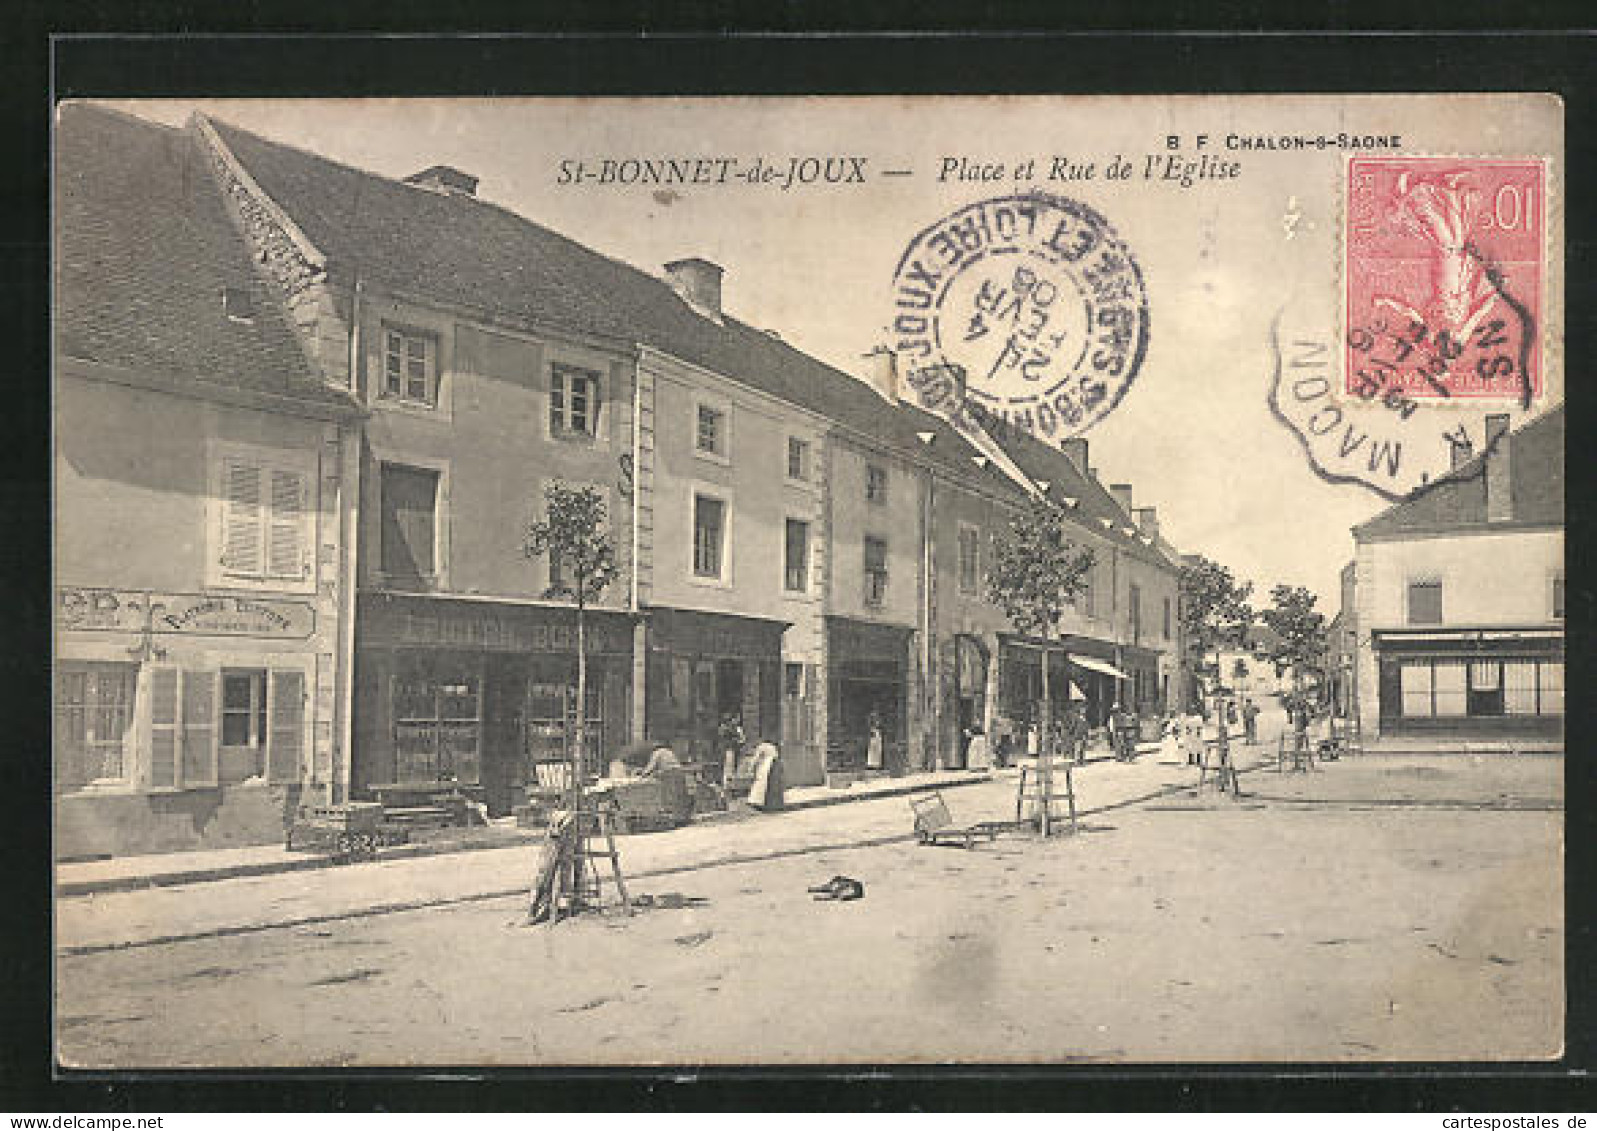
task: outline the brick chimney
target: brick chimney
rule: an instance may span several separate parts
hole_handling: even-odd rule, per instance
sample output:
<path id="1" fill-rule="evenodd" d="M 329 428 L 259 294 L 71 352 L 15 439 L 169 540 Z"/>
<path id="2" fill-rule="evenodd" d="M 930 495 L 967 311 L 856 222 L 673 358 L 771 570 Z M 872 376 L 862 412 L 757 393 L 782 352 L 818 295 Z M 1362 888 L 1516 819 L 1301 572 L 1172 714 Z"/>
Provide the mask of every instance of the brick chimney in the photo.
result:
<path id="1" fill-rule="evenodd" d="M 1152 539 L 1157 543 L 1160 539 L 1160 530 L 1156 507 L 1141 507 L 1134 512 L 1134 517 L 1139 528 L 1143 534 Z"/>
<path id="2" fill-rule="evenodd" d="M 668 282 L 683 300 L 698 313 L 718 324 L 722 323 L 721 293 L 723 270 L 719 265 L 702 258 L 691 257 L 666 263 L 665 269 Z"/>
<path id="3" fill-rule="evenodd" d="M 1485 417 L 1486 435 L 1485 458 L 1486 509 L 1488 522 L 1498 522 L 1512 520 L 1513 506 L 1511 480 L 1511 439 L 1508 414 L 1492 414 Z"/>
<path id="4" fill-rule="evenodd" d="M 1449 435 L 1448 439 L 1450 451 L 1450 470 L 1456 471 L 1473 456 L 1473 447 L 1467 436 L 1461 438 Z"/>
<path id="5" fill-rule="evenodd" d="M 1123 483 L 1111 484 L 1109 488 L 1111 496 L 1129 518 L 1133 512 L 1132 484 Z"/>
<path id="6" fill-rule="evenodd" d="M 475 196 L 479 178 L 447 165 L 435 165 L 404 178 L 405 183 L 449 194 Z"/>
<path id="7" fill-rule="evenodd" d="M 1083 437 L 1072 437 L 1061 442 L 1061 449 L 1083 475 L 1088 474 L 1088 440 Z"/>

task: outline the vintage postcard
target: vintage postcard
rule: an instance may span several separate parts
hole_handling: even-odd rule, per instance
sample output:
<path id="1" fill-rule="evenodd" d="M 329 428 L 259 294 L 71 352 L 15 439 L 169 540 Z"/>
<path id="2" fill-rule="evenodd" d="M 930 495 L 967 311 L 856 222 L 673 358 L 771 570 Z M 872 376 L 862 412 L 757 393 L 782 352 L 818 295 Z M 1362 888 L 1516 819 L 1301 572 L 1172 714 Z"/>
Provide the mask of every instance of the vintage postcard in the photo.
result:
<path id="1" fill-rule="evenodd" d="M 54 819 L 56 1056 L 63 1068 L 1554 1061 L 1564 1050 L 1563 105 L 1550 94 L 1418 96 L 689 98 L 62 102 L 54 125 Z"/>

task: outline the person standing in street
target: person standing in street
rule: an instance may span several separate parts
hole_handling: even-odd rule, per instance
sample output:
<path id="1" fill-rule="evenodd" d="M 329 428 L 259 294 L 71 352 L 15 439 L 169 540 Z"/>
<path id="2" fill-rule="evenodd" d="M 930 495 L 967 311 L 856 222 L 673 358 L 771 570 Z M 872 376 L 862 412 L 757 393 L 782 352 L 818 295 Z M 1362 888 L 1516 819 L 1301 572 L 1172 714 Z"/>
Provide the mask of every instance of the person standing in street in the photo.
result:
<path id="1" fill-rule="evenodd" d="M 869 770 L 881 770 L 884 765 L 884 742 L 881 717 L 873 710 L 869 715 L 866 765 Z"/>
<path id="2" fill-rule="evenodd" d="M 1251 746 L 1257 744 L 1258 737 L 1257 728 L 1258 708 L 1251 698 L 1245 701 L 1242 711 L 1245 739 L 1246 744 Z"/>

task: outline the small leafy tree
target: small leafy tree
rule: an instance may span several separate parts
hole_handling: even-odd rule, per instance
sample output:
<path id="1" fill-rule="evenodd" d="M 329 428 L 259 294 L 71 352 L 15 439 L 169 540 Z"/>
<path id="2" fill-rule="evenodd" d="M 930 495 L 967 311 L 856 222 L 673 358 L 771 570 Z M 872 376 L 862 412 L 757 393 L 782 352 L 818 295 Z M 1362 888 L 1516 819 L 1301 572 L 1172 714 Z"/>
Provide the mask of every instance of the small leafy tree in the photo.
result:
<path id="1" fill-rule="evenodd" d="M 1016 631 L 1024 635 L 1045 639 L 1057 631 L 1059 621 L 1070 599 L 1084 589 L 1095 558 L 1090 549 L 1076 547 L 1070 540 L 1070 530 L 1060 507 L 1039 496 L 1012 520 L 1008 535 L 998 540 L 987 578 L 988 598 L 1002 610 Z M 1043 836 L 1050 835 L 1049 799 L 1052 795 L 1051 694 L 1049 676 L 1049 655 L 1045 648 L 1042 661 L 1042 701 L 1043 723 L 1039 740 L 1039 783 L 1042 794 L 1039 825 Z"/>
<path id="2" fill-rule="evenodd" d="M 1218 652 L 1227 645 L 1242 646 L 1255 615 L 1247 600 L 1252 595 L 1252 583 L 1239 582 L 1228 568 L 1200 555 L 1182 565 L 1180 573 L 1180 621 L 1189 651 L 1196 656 L 1195 671 L 1200 673 L 1208 667 L 1210 653 L 1214 654 L 1214 672 L 1219 679 Z"/>
<path id="3" fill-rule="evenodd" d="M 600 493 L 592 487 L 574 487 L 554 480 L 545 486 L 545 516 L 528 524 L 523 547 L 527 559 L 548 558 L 551 582 L 544 596 L 551 598 L 570 598 L 576 605 L 577 680 L 575 720 L 571 750 L 574 805 L 580 793 L 585 768 L 587 664 L 586 647 L 586 609 L 599 599 L 618 573 L 615 546 L 606 528 L 607 507 Z"/>
<path id="4" fill-rule="evenodd" d="M 1271 591 L 1272 606 L 1262 611 L 1261 618 L 1275 634 L 1277 639 L 1270 654 L 1279 669 L 1290 667 L 1293 673 L 1293 697 L 1296 704 L 1301 704 L 1303 699 L 1302 678 L 1305 671 L 1322 672 L 1329 647 L 1329 638 L 1325 616 L 1314 609 L 1318 597 L 1303 587 L 1278 584 Z"/>
<path id="5" fill-rule="evenodd" d="M 1243 658 L 1239 657 L 1233 665 L 1232 675 L 1235 682 L 1240 686 L 1247 680 L 1249 673 L 1247 662 Z"/>

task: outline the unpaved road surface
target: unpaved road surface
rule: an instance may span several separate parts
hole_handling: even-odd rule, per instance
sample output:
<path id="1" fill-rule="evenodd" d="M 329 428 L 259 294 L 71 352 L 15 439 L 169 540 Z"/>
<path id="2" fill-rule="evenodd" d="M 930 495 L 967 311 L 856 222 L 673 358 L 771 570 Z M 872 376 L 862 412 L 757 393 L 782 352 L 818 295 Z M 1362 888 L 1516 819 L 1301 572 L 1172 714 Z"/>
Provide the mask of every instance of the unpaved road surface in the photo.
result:
<path id="1" fill-rule="evenodd" d="M 636 890 L 687 897 L 688 906 L 585 918 L 550 929 L 519 926 L 520 900 L 486 900 L 60 958 L 57 1039 L 63 1063 L 86 1066 L 703 1064 L 707 1063 L 1495 1060 L 1557 1057 L 1564 1029 L 1561 759 L 1370 759 L 1332 764 L 1316 775 L 1246 774 L 1242 802 L 1172 795 L 1090 817 L 1085 833 L 1044 843 L 1017 835 L 968 851 L 901 844 L 812 852 L 638 880 Z M 858 903 L 815 902 L 804 890 L 841 872 L 866 884 Z M 955 812 L 970 806 L 970 790 L 948 795 Z"/>

